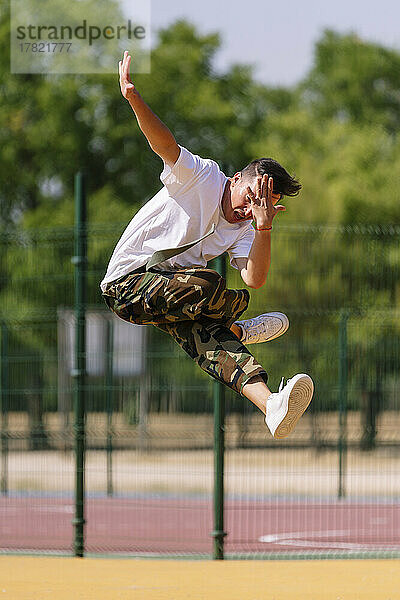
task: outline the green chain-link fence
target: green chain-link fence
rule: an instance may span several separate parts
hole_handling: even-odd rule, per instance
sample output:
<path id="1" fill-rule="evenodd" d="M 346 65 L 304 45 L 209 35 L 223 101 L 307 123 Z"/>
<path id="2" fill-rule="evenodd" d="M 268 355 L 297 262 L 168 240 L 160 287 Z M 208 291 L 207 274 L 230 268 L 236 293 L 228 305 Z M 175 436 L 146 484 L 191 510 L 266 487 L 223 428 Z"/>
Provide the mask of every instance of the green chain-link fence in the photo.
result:
<path id="1" fill-rule="evenodd" d="M 400 552 L 400 483 L 399 307 L 400 227 L 287 227 L 278 224 L 274 227 L 271 270 L 265 288 L 254 291 L 246 317 L 274 309 L 287 313 L 292 324 L 284 337 L 251 348 L 270 375 L 270 388 L 277 389 L 281 377 L 307 371 L 317 384 L 314 400 L 292 435 L 280 443 L 272 439 L 259 412 L 243 398 L 226 390 L 225 461 L 226 552 L 232 556 L 373 555 Z M 113 316 L 102 303 L 99 287 L 109 256 L 125 224 L 89 227 L 86 332 L 86 379 L 84 392 L 86 407 L 86 550 L 93 553 L 209 555 L 212 549 L 213 429 L 213 382 L 164 334 L 153 328 L 128 325 Z M 1 379 L 0 548 L 4 551 L 71 552 L 73 537 L 75 463 L 73 402 L 74 294 L 74 229 L 48 229 L 5 232 L 0 238 L 1 354 Z M 229 287 L 243 287 L 238 272 L 228 266 L 227 279 Z"/>

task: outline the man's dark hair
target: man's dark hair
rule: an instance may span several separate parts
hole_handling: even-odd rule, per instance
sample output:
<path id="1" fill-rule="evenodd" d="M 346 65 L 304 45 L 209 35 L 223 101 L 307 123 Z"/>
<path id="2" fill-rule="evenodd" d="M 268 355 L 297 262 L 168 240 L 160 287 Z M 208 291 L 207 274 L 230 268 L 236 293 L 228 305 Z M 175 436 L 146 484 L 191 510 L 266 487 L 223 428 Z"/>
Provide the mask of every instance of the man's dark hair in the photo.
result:
<path id="1" fill-rule="evenodd" d="M 242 177 L 253 179 L 253 178 L 267 174 L 273 178 L 273 192 L 287 196 L 297 196 L 302 186 L 296 178 L 291 176 L 277 161 L 271 158 L 261 158 L 253 161 L 241 171 Z"/>

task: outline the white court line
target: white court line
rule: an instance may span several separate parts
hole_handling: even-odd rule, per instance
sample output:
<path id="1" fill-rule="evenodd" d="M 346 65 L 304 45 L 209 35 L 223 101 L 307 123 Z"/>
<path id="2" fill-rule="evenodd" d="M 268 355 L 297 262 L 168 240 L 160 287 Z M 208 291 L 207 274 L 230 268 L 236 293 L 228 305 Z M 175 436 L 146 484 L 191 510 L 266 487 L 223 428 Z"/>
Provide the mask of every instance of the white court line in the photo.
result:
<path id="1" fill-rule="evenodd" d="M 262 536 L 258 538 L 258 542 L 281 545 L 308 548 L 321 548 L 345 550 L 360 550 L 365 549 L 367 550 L 380 548 L 385 549 L 400 549 L 400 544 L 366 543 L 360 543 L 332 541 L 316 541 L 321 538 L 349 535 L 350 530 L 335 530 L 327 531 L 319 531 L 309 532 L 305 531 L 301 532 L 290 532 L 280 533 Z M 360 534 L 367 534 L 372 533 L 369 531 L 356 531 Z M 313 538 L 311 540 L 306 538 Z"/>

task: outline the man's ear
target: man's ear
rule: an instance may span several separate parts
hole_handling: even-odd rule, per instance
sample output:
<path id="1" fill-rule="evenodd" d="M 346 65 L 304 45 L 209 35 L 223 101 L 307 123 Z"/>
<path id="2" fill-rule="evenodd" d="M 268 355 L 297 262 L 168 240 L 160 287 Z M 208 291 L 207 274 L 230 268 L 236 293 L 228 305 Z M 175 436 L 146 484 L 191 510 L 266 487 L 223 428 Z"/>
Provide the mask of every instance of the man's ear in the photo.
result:
<path id="1" fill-rule="evenodd" d="M 236 172 L 232 178 L 231 177 L 231 182 L 232 184 L 236 184 L 242 179 L 242 175 L 241 172 Z"/>

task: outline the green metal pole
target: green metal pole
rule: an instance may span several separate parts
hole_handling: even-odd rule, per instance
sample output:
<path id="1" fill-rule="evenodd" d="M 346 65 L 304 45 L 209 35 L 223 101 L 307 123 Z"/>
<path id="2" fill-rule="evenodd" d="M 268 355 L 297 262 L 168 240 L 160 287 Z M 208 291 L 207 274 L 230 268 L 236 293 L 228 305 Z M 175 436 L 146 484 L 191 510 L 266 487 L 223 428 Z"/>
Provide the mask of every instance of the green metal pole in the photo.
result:
<path id="1" fill-rule="evenodd" d="M 72 373 L 75 380 L 74 391 L 74 407 L 75 421 L 74 425 L 76 469 L 75 476 L 75 517 L 72 522 L 75 527 L 74 554 L 80 557 L 84 556 L 84 506 L 85 484 L 84 478 L 85 472 L 85 388 L 86 379 L 85 328 L 86 296 L 87 256 L 87 232 L 86 197 L 83 173 L 77 173 L 75 177 L 75 256 L 71 259 L 75 266 L 75 367 Z"/>
<path id="2" fill-rule="evenodd" d="M 214 529 L 211 535 L 214 537 L 213 558 L 217 560 L 224 560 L 224 538 L 227 534 L 224 530 L 224 438 L 225 416 L 225 385 L 215 380 L 213 384 L 214 408 Z M 224 255 L 217 258 L 217 271 L 225 278 L 226 276 L 226 263 Z"/>
<path id="3" fill-rule="evenodd" d="M 0 331 L 1 335 L 0 344 L 0 402 L 1 424 L 1 463 L 0 490 L 1 494 L 8 495 L 8 422 L 9 400 L 8 365 L 8 329 L 6 324 L 3 320 L 0 324 Z"/>
<path id="4" fill-rule="evenodd" d="M 112 434 L 113 436 L 112 427 L 113 401 L 113 388 L 112 390 L 113 382 L 113 323 L 111 319 L 106 319 L 107 329 L 107 339 L 106 354 L 107 358 L 106 377 L 106 398 L 107 420 L 107 442 L 106 446 L 107 450 L 107 495 L 112 497 L 113 493 L 112 470 Z"/>
<path id="5" fill-rule="evenodd" d="M 339 442 L 338 446 L 339 462 L 338 498 L 343 498 L 346 494 L 345 484 L 347 461 L 347 382 L 348 364 L 347 341 L 347 323 L 349 316 L 348 311 L 342 311 L 340 316 L 339 327 Z"/>

